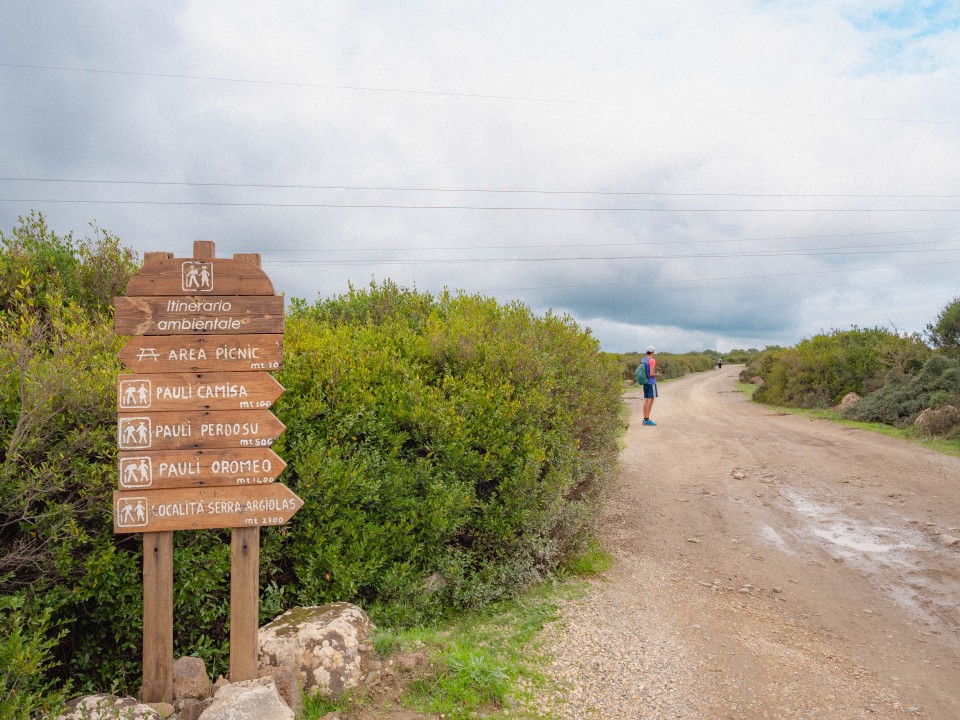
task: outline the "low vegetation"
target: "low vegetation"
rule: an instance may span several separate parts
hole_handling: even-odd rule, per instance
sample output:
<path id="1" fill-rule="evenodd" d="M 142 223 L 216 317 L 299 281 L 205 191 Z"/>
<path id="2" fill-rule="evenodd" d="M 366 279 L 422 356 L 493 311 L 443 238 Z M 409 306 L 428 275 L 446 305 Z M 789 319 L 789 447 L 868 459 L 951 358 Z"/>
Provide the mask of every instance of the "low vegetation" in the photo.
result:
<path id="1" fill-rule="evenodd" d="M 270 620 L 287 607 L 344 599 L 364 606 L 380 626 L 399 628 L 510 599 L 586 547 L 605 480 L 615 464 L 621 407 L 619 368 L 569 317 L 537 316 L 520 304 L 501 305 L 482 296 L 419 294 L 385 282 L 315 303 L 290 302 L 282 381 L 287 390 L 274 410 L 288 429 L 275 448 L 290 464 L 282 479 L 306 504 L 287 526 L 263 530 L 261 552 L 261 620 Z M 30 215 L 0 240 L 0 646 L 0 716 L 25 718 L 57 703 L 66 691 L 136 692 L 140 680 L 141 538 L 112 533 L 111 494 L 116 487 L 115 388 L 121 339 L 113 334 L 111 302 L 138 266 L 135 256 L 107 232 L 82 240 L 55 234 L 39 215 Z M 201 655 L 214 675 L 224 672 L 228 655 L 229 531 L 175 533 L 175 653 Z M 462 671 L 481 672 L 468 657 Z"/>
<path id="2" fill-rule="evenodd" d="M 843 418 L 882 424 L 896 428 L 917 428 L 911 432 L 948 441 L 960 441 L 960 301 L 956 298 L 943 309 L 935 322 L 927 326 L 928 346 L 919 335 L 905 335 L 881 328 L 835 331 L 814 336 L 791 348 L 770 348 L 750 359 L 741 374 L 741 382 L 759 384 L 752 397 L 756 401 L 789 408 L 825 409 L 836 407 L 851 392 L 862 399 L 838 409 Z"/>

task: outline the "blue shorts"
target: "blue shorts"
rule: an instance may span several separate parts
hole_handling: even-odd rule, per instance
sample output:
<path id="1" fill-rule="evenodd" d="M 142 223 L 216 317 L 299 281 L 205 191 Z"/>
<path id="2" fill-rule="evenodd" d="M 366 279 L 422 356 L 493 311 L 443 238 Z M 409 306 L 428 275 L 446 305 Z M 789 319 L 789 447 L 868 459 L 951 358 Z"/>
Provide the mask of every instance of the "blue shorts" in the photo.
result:
<path id="1" fill-rule="evenodd" d="M 653 398 L 658 397 L 657 387 L 656 383 L 652 383 L 643 385 L 644 398 Z"/>

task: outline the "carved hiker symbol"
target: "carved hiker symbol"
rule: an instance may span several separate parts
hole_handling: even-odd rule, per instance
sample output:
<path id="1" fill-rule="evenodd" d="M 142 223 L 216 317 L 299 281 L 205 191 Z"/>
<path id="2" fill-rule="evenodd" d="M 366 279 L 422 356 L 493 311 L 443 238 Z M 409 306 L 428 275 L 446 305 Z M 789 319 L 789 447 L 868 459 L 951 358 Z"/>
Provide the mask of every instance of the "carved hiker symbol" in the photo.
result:
<path id="1" fill-rule="evenodd" d="M 195 261 L 190 261 L 182 263 L 182 289 L 185 291 L 195 290 L 200 291 L 212 291 L 213 287 L 213 267 L 211 263 Z"/>

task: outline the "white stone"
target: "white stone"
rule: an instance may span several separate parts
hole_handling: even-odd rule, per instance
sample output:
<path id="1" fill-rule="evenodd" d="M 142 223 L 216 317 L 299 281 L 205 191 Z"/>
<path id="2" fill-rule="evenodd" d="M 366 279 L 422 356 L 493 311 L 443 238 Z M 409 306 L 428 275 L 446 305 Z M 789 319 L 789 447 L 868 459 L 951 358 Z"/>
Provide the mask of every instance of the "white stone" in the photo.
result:
<path id="1" fill-rule="evenodd" d="M 59 716 L 56 720 L 115 720 L 120 717 L 126 720 L 160 720 L 158 713 L 152 708 L 132 698 L 127 697 L 123 698 L 111 695 L 99 694 L 82 698 L 68 706 L 67 712 Z"/>
<path id="2" fill-rule="evenodd" d="M 358 606 L 347 603 L 333 603 L 317 607 L 296 608 L 283 614 L 259 630 L 259 675 L 266 676 L 285 670 L 291 671 L 306 693 L 310 695 L 338 696 L 359 685 L 367 670 L 367 665 L 373 661 L 371 645 L 368 641 L 374 627 L 366 615 Z"/>
<path id="3" fill-rule="evenodd" d="M 212 704 L 200 715 L 199 720 L 295 720 L 294 712 L 283 702 L 272 678 L 262 678 L 260 679 L 232 683 L 223 687 L 215 694 Z"/>

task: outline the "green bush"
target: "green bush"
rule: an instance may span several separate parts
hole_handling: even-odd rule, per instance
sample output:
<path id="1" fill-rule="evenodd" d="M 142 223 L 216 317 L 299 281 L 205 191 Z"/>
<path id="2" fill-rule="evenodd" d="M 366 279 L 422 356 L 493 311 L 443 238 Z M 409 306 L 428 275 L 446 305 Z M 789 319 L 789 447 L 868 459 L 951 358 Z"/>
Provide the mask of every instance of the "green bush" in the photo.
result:
<path id="1" fill-rule="evenodd" d="M 66 632 L 52 627 L 50 609 L 42 609 L 35 613 L 24 612 L 24 597 L 19 595 L 0 597 L 0 718 L 7 720 L 29 720 L 40 716 L 55 717 L 61 710 L 70 691 L 69 684 L 58 686 L 49 676 L 56 663 L 51 658 L 51 650 Z"/>
<path id="2" fill-rule="evenodd" d="M 276 447 L 290 464 L 284 479 L 307 503 L 286 527 L 263 529 L 260 566 L 261 622 L 294 605 L 346 599 L 369 607 L 381 622 L 398 622 L 509 595 L 577 551 L 590 533 L 597 498 L 615 460 L 619 402 L 618 366 L 567 317 L 536 317 L 520 304 L 503 306 L 482 297 L 420 294 L 387 284 L 312 305 L 294 301 L 286 335 L 284 394 L 274 411 L 289 428 Z M 84 241 L 54 234 L 39 215 L 31 215 L 0 240 L 0 609 L 4 610 L 0 658 L 19 657 L 29 672 L 3 675 L 0 696 L 9 695 L 21 714 L 63 699 L 55 688 L 73 677 L 76 691 L 136 692 L 141 676 L 142 544 L 139 535 L 113 535 L 111 495 L 116 486 L 116 354 L 123 340 L 114 335 L 110 299 L 122 293 L 136 265 L 134 256 L 106 232 Z M 228 652 L 229 530 L 175 533 L 174 578 L 175 654 L 200 654 L 213 674 L 224 672 Z"/>
<path id="3" fill-rule="evenodd" d="M 753 396 L 755 401 L 789 407 L 822 408 L 835 405 L 849 392 L 865 395 L 885 384 L 890 377 L 898 377 L 918 371 L 931 353 L 918 336 L 905 336 L 880 328 L 862 330 L 854 328 L 848 331 L 835 331 L 803 340 L 794 348 L 771 348 L 763 352 L 754 365 L 750 363 L 743 373 L 750 376 L 759 375 L 765 382 Z"/>
<path id="4" fill-rule="evenodd" d="M 865 397 L 857 404 L 842 411 L 845 416 L 856 420 L 878 422 L 899 426 L 910 425 L 920 412 L 927 408 L 936 408 L 954 400 L 960 390 L 960 361 L 941 354 L 933 354 L 920 371 L 911 376 L 896 376 L 887 384 Z"/>
<path id="5" fill-rule="evenodd" d="M 393 616 L 481 604 L 511 593 L 555 567 L 589 535 L 598 491 L 615 458 L 619 391 L 616 363 L 598 352 L 597 343 L 567 318 L 535 317 L 521 304 L 502 306 L 490 299 L 445 293 L 437 298 L 385 284 L 314 305 L 296 304 L 288 322 L 286 359 L 281 381 L 287 389 L 276 410 L 288 428 L 280 443 L 292 461 L 286 477 L 306 503 L 292 522 L 284 543 L 299 602 L 353 598 Z"/>
<path id="6" fill-rule="evenodd" d="M 139 562 L 129 562 L 112 535 L 110 494 L 115 487 L 115 389 L 119 343 L 113 332 L 109 301 L 123 290 L 134 267 L 134 256 L 108 234 L 98 233 L 96 240 L 79 241 L 52 233 L 40 215 L 30 215 L 8 237 L 0 232 L 0 285 L 5 290 L 0 303 L 0 559 L 0 603 L 15 603 L 32 631 L 34 647 L 50 656 L 36 664 L 48 670 L 58 665 L 66 677 L 79 676 L 79 686 L 116 675 L 117 665 L 134 667 L 127 661 L 139 643 L 119 626 L 135 614 L 128 609 L 131 594 L 139 598 Z M 118 651 L 103 658 L 103 639 L 109 638 Z M 57 631 L 42 642 L 42 634 Z"/>

